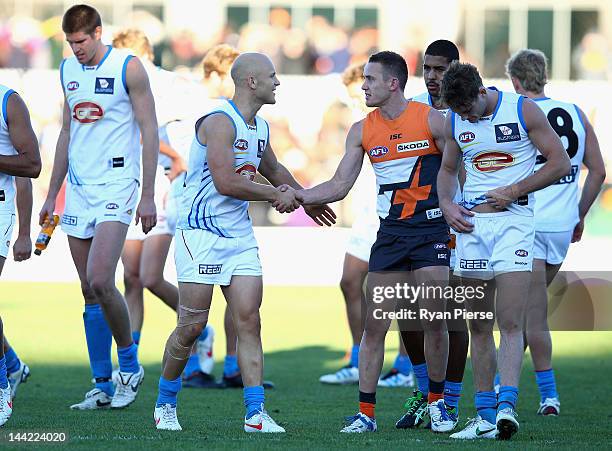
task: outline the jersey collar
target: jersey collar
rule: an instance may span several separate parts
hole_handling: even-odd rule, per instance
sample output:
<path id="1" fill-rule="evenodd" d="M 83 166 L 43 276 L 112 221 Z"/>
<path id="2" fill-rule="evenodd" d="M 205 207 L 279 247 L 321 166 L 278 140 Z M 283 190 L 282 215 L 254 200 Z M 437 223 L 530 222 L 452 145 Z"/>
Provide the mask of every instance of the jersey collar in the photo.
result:
<path id="1" fill-rule="evenodd" d="M 107 45 L 107 50 L 103 57 L 100 61 L 96 66 L 89 66 L 81 65 L 82 67 L 82 71 L 91 70 L 95 70 L 97 71 L 102 65 L 109 55 L 112 49 L 112 45 Z"/>

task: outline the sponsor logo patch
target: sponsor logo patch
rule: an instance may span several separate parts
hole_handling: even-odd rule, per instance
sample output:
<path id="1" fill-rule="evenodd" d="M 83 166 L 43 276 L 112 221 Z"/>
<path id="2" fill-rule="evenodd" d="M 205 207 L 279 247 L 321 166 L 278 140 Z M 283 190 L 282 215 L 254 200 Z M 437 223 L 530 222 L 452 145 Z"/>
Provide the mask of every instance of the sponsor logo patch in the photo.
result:
<path id="1" fill-rule="evenodd" d="M 446 254 L 437 254 L 437 258 L 440 259 L 447 259 L 448 257 L 448 255 Z"/>
<path id="2" fill-rule="evenodd" d="M 397 152 L 405 152 L 426 149 L 430 149 L 430 144 L 428 140 L 422 140 L 420 141 L 415 141 L 411 142 L 401 143 L 397 145 Z"/>
<path id="3" fill-rule="evenodd" d="M 72 226 L 76 226 L 78 223 L 78 219 L 76 216 L 72 216 L 64 214 L 63 216 L 62 214 L 62 223 L 68 225 Z"/>
<path id="4" fill-rule="evenodd" d="M 460 269 L 477 270 L 483 270 L 487 269 L 488 261 L 487 259 L 481 259 L 471 260 L 461 259 L 460 262 Z"/>
<path id="5" fill-rule="evenodd" d="M 118 204 L 114 203 L 107 203 L 105 207 L 106 209 L 110 210 L 114 210 L 119 208 Z"/>
<path id="6" fill-rule="evenodd" d="M 114 84 L 115 78 L 107 78 L 97 77 L 95 83 L 95 94 L 114 94 Z"/>
<path id="7" fill-rule="evenodd" d="M 368 151 L 369 155 L 373 158 L 379 158 L 385 155 L 389 152 L 388 148 L 384 146 L 376 146 Z"/>
<path id="8" fill-rule="evenodd" d="M 526 262 L 521 262 L 515 261 L 514 263 L 517 265 L 526 266 L 530 263 Z"/>
<path id="9" fill-rule="evenodd" d="M 472 164 L 475 169 L 482 172 L 492 172 L 514 165 L 514 157 L 510 154 L 503 152 L 484 151 L 478 154 L 472 159 Z"/>
<path id="10" fill-rule="evenodd" d="M 242 151 L 246 151 L 248 148 L 248 141 L 244 139 L 239 139 L 234 143 L 234 147 L 239 150 Z"/>
<path id="11" fill-rule="evenodd" d="M 447 249 L 447 244 L 443 243 L 438 243 L 434 244 L 434 249 L 438 250 L 443 249 Z"/>
<path id="12" fill-rule="evenodd" d="M 266 147 L 266 143 L 265 140 L 259 139 L 258 141 L 258 145 L 257 158 L 262 158 L 264 152 Z"/>
<path id="13" fill-rule="evenodd" d="M 243 164 L 242 164 L 236 168 L 236 173 L 245 177 L 249 178 L 249 180 L 253 181 L 255 177 L 256 173 L 256 168 L 253 164 L 253 163 L 248 162 Z"/>
<path id="14" fill-rule="evenodd" d="M 402 138 L 402 134 L 400 133 L 398 134 L 391 134 L 389 138 L 389 140 L 393 140 L 400 139 Z"/>
<path id="15" fill-rule="evenodd" d="M 119 168 L 124 167 L 124 157 L 113 157 L 111 162 L 112 164 L 112 168 Z"/>
<path id="16" fill-rule="evenodd" d="M 426 215 L 428 220 L 436 219 L 437 218 L 442 217 L 442 213 L 439 207 L 434 209 L 431 209 L 426 211 Z"/>
<path id="17" fill-rule="evenodd" d="M 520 135 L 518 123 L 509 123 L 505 124 L 501 124 L 495 125 L 496 143 L 502 143 L 516 141 L 520 141 L 521 138 Z"/>
<path id="18" fill-rule="evenodd" d="M 466 144 L 472 142 L 475 138 L 475 134 L 472 132 L 467 131 L 469 132 L 464 132 L 459 135 L 459 141 L 464 144 Z"/>
<path id="19" fill-rule="evenodd" d="M 73 108 L 73 118 L 83 124 L 95 122 L 103 118 L 104 114 L 102 107 L 92 102 L 86 101 L 77 103 Z"/>
<path id="20" fill-rule="evenodd" d="M 198 268 L 199 272 L 199 274 L 204 275 L 208 275 L 221 274 L 222 264 L 199 264 Z"/>
<path id="21" fill-rule="evenodd" d="M 515 251 L 515 255 L 520 257 L 524 257 L 528 256 L 528 251 L 527 251 L 523 249 L 519 249 Z"/>
<path id="22" fill-rule="evenodd" d="M 70 81 L 67 85 L 67 90 L 70 91 L 74 91 L 78 89 L 79 87 L 79 83 L 76 81 Z"/>
<path id="23" fill-rule="evenodd" d="M 0 201 L 4 202 L 6 199 L 5 191 L 4 190 L 0 190 Z"/>

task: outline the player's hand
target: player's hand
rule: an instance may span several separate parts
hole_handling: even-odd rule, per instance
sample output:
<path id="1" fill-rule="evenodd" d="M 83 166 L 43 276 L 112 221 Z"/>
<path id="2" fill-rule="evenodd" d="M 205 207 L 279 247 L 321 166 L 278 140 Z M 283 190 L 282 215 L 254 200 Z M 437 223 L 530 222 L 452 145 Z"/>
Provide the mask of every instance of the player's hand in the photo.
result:
<path id="1" fill-rule="evenodd" d="M 170 172 L 168 174 L 168 178 L 172 181 L 182 173 L 187 171 L 187 167 L 186 163 L 184 159 L 179 157 L 172 160 Z"/>
<path id="2" fill-rule="evenodd" d="M 320 226 L 331 226 L 336 223 L 336 214 L 329 206 L 325 204 L 326 205 L 305 205 L 303 206 L 306 213 L 312 218 L 314 222 Z"/>
<path id="3" fill-rule="evenodd" d="M 584 229 L 584 218 L 581 218 L 574 228 L 571 241 L 573 243 L 578 242 L 581 240 Z"/>
<path id="4" fill-rule="evenodd" d="M 466 220 L 465 216 L 469 217 L 474 216 L 474 213 L 460 205 L 451 202 L 450 204 L 440 205 L 442 212 L 448 225 L 458 232 L 463 233 L 471 233 L 474 227 L 472 223 Z"/>
<path id="5" fill-rule="evenodd" d="M 13 246 L 13 250 L 14 260 L 18 262 L 26 260 L 31 257 L 32 247 L 32 243 L 31 239 L 29 235 L 19 235 L 15 242 Z"/>
<path id="6" fill-rule="evenodd" d="M 47 198 L 44 203 L 39 214 L 39 225 L 42 227 L 46 220 L 52 222 L 55 208 L 55 199 Z"/>
<path id="7" fill-rule="evenodd" d="M 499 210 L 503 210 L 507 208 L 510 204 L 516 200 L 519 196 L 515 185 L 509 185 L 492 190 L 485 193 L 486 198 L 486 202 L 493 207 Z"/>
<path id="8" fill-rule="evenodd" d="M 277 211 L 281 213 L 290 213 L 300 207 L 302 200 L 301 196 L 299 196 L 295 189 L 286 185 L 282 185 L 276 188 L 276 197 L 272 204 Z"/>
<path id="9" fill-rule="evenodd" d="M 150 230 L 154 228 L 157 222 L 157 216 L 156 207 L 154 201 L 152 197 L 147 197 L 143 196 L 140 201 L 136 211 L 136 216 L 135 221 L 137 225 L 140 221 L 142 224 L 142 230 L 146 235 Z"/>

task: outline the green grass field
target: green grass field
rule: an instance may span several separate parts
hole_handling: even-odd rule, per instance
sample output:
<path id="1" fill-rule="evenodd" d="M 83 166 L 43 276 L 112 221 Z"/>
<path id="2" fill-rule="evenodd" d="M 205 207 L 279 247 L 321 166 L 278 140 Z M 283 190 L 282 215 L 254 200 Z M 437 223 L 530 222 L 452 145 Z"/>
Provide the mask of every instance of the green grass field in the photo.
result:
<path id="1" fill-rule="evenodd" d="M 140 349 L 141 363 L 145 366 L 146 376 L 139 399 L 124 411 L 77 412 L 69 410 L 69 405 L 80 400 L 91 385 L 82 322 L 82 301 L 77 284 L 22 284 L 1 282 L 0 286 L 2 315 L 6 334 L 19 355 L 31 367 L 32 375 L 28 383 L 21 386 L 14 404 L 14 414 L 1 432 L 41 430 L 69 432 L 69 441 L 62 446 L 86 449 L 185 449 L 208 448 L 374 449 L 394 449 L 416 446 L 420 449 L 457 446 L 468 448 L 587 448 L 612 449 L 611 416 L 606 409 L 611 400 L 609 388 L 612 371 L 612 333 L 556 333 L 553 338 L 555 346 L 555 365 L 562 402 L 562 415 L 558 418 L 538 418 L 535 413 L 539 399 L 529 356 L 525 361 L 518 408 L 521 431 L 511 443 L 492 441 L 462 444 L 424 430 L 408 431 L 395 429 L 394 422 L 403 414 L 402 405 L 408 391 L 401 389 L 382 389 L 378 391 L 377 418 L 379 431 L 373 435 L 347 436 L 338 432 L 345 416 L 354 414 L 357 407 L 357 386 L 331 387 L 318 384 L 318 377 L 343 365 L 345 351 L 350 345 L 341 294 L 336 288 L 270 287 L 265 289 L 262 315 L 266 378 L 276 382 L 276 389 L 267 391 L 267 408 L 275 419 L 286 428 L 287 434 L 280 436 L 252 436 L 242 432 L 242 390 L 206 390 L 184 389 L 179 396 L 179 418 L 184 430 L 178 433 L 156 431 L 152 420 L 163 345 L 173 326 L 174 317 L 168 309 L 150 295 L 145 298 L 146 314 Z M 225 346 L 222 328 L 224 302 L 218 289 L 211 313 L 211 323 L 216 329 L 215 353 L 218 361 L 214 373 L 220 375 Z M 462 422 L 474 414 L 472 379 L 469 363 L 460 404 Z M 388 335 L 387 367 L 397 351 L 397 334 Z"/>

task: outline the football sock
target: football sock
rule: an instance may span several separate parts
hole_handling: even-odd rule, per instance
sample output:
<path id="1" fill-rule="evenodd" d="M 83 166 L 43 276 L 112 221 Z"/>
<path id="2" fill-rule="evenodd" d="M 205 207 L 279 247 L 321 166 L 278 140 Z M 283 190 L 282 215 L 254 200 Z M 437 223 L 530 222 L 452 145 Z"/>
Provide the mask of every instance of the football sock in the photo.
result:
<path id="1" fill-rule="evenodd" d="M 514 409 L 516 405 L 518 397 L 518 387 L 508 386 L 501 386 L 499 392 L 498 397 L 498 401 L 497 410 L 499 411 L 505 408 L 510 407 Z"/>
<path id="2" fill-rule="evenodd" d="M 495 391 L 484 391 L 482 392 L 477 392 L 474 397 L 474 401 L 477 412 L 482 418 L 492 424 L 496 424 L 496 417 L 497 397 Z"/>
<path id="3" fill-rule="evenodd" d="M 132 334 L 132 338 L 134 343 L 138 346 L 140 341 L 141 333 L 140 331 L 133 331 Z"/>
<path id="4" fill-rule="evenodd" d="M 239 368 L 237 355 L 226 355 L 224 361 L 224 367 L 223 372 L 224 376 L 232 376 L 240 372 L 240 368 Z"/>
<path id="5" fill-rule="evenodd" d="M 457 408 L 457 412 L 462 389 L 462 382 L 451 382 L 447 380 L 445 384 L 445 388 L 444 395 L 445 404 L 452 408 Z"/>
<path id="6" fill-rule="evenodd" d="M 202 329 L 201 333 L 198 338 L 199 341 L 204 341 L 208 337 L 209 331 L 209 326 L 207 326 Z"/>
<path id="7" fill-rule="evenodd" d="M 166 404 L 170 404 L 172 407 L 176 407 L 177 401 L 177 395 L 181 388 L 181 377 L 179 377 L 174 380 L 168 380 L 161 376 L 159 380 L 159 389 L 156 407 L 160 407 Z"/>
<path id="8" fill-rule="evenodd" d="M 246 411 L 246 415 L 245 417 L 247 420 L 260 411 L 263 411 L 265 398 L 263 386 L 253 386 L 249 387 L 244 387 L 243 391 L 244 403 Z"/>
<path id="9" fill-rule="evenodd" d="M 412 365 L 409 357 L 404 355 L 398 354 L 392 367 L 396 369 L 402 374 L 408 376 L 412 370 Z"/>
<path id="10" fill-rule="evenodd" d="M 188 376 L 196 372 L 201 371 L 199 364 L 199 359 L 197 354 L 192 354 L 188 359 L 185 367 L 183 373 L 183 375 Z"/>
<path id="11" fill-rule="evenodd" d="M 359 391 L 359 411 L 364 414 L 373 419 L 375 418 L 376 393 L 367 393 Z"/>
<path id="12" fill-rule="evenodd" d="M 541 371 L 535 371 L 536 380 L 540 394 L 542 403 L 547 398 L 559 398 L 557 391 L 555 377 L 553 369 Z"/>
<path id="13" fill-rule="evenodd" d="M 112 370 L 111 354 L 112 338 L 112 333 L 104 317 L 100 304 L 86 304 L 83 316 L 86 339 L 89 357 L 90 365 L 95 382 L 95 386 L 109 395 L 113 394 L 113 385 L 111 380 Z"/>
<path id="14" fill-rule="evenodd" d="M 429 382 L 426 363 L 421 363 L 423 364 L 413 365 L 413 370 L 415 375 L 417 379 L 417 385 L 418 389 L 423 395 L 427 395 L 429 391 Z"/>
<path id="15" fill-rule="evenodd" d="M 133 373 L 137 373 L 139 370 L 139 365 L 137 355 L 137 351 L 138 347 L 134 342 L 128 346 L 123 348 L 117 348 L 118 359 L 119 363 L 119 367 L 121 372 Z"/>
<path id="16" fill-rule="evenodd" d="M 353 345 L 351 349 L 350 362 L 350 366 L 358 368 L 359 356 L 360 345 Z"/>
<path id="17" fill-rule="evenodd" d="M 432 403 L 436 402 L 441 399 L 444 399 L 445 381 L 437 382 L 429 378 L 428 387 L 429 385 L 428 399 L 428 403 Z"/>
<path id="18" fill-rule="evenodd" d="M 0 388 L 4 389 L 8 388 L 7 369 L 5 356 L 3 356 L 0 360 Z"/>
<path id="19" fill-rule="evenodd" d="M 6 369 L 8 374 L 12 373 L 19 370 L 21 363 L 17 355 L 11 346 L 5 353 L 6 363 Z"/>

